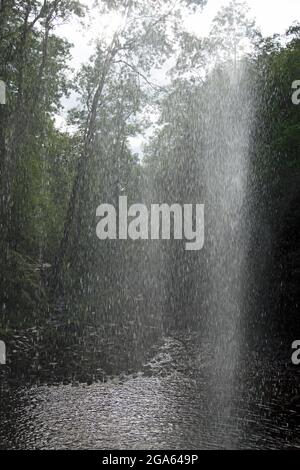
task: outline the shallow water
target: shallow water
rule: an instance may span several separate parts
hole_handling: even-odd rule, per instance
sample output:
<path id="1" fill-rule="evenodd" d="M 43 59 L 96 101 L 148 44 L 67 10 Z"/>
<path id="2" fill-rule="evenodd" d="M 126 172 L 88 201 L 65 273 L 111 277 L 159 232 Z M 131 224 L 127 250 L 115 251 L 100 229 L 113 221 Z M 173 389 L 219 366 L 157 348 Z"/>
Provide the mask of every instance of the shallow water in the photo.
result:
<path id="1" fill-rule="evenodd" d="M 259 363 L 252 360 L 237 373 L 229 395 L 227 388 L 218 390 L 214 388 L 218 376 L 211 377 L 211 363 L 209 368 L 199 360 L 191 370 L 190 363 L 185 371 L 168 370 L 163 366 L 166 357 L 149 375 L 142 372 L 127 376 L 119 376 L 104 383 L 63 385 L 15 386 L 4 387 L 2 391 L 1 412 L 0 448 L 11 449 L 201 449 L 217 449 L 256 448 L 265 449 L 300 448 L 299 405 L 299 376 L 296 369 L 283 368 L 276 363 Z"/>

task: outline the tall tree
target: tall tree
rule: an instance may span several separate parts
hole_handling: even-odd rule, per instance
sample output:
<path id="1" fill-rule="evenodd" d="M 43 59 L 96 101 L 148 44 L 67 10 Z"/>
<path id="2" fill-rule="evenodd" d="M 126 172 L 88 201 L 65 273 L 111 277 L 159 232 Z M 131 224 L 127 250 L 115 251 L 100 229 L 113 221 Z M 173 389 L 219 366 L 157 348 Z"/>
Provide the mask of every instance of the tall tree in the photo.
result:
<path id="1" fill-rule="evenodd" d="M 57 135 L 54 124 L 54 118 L 60 106 L 61 97 L 66 93 L 69 86 L 66 76 L 70 45 L 54 33 L 55 27 L 62 22 L 67 21 L 74 15 L 83 15 L 83 10 L 78 1 L 53 0 L 19 1 L 3 0 L 0 5 L 1 13 L 0 48 L 0 76 L 7 85 L 7 104 L 1 108 L 0 124 L 1 130 L 1 159 L 0 163 L 1 199 L 1 264 L 6 267 L 1 274 L 1 289 L 3 304 L 12 299 L 31 297 L 28 293 L 33 282 L 38 285 L 38 266 L 42 261 L 42 247 L 40 236 L 51 206 L 48 186 L 52 165 L 49 161 L 53 142 Z"/>
<path id="2" fill-rule="evenodd" d="M 57 285 L 59 276 L 69 243 L 81 189 L 85 178 L 86 168 L 95 145 L 97 115 L 101 112 L 103 98 L 110 84 L 111 74 L 118 70 L 126 74 L 131 71 L 138 79 L 153 87 L 149 77 L 152 67 L 161 67 L 174 50 L 176 39 L 174 32 L 178 30 L 183 6 L 203 6 L 206 1 L 165 1 L 125 0 L 121 2 L 108 1 L 98 2 L 102 14 L 112 10 L 117 12 L 119 19 L 119 25 L 116 29 L 109 44 L 103 42 L 98 44 L 95 63 L 98 73 L 98 77 L 90 94 L 89 107 L 86 118 L 84 140 L 69 205 L 64 232 L 54 271 L 54 286 Z"/>

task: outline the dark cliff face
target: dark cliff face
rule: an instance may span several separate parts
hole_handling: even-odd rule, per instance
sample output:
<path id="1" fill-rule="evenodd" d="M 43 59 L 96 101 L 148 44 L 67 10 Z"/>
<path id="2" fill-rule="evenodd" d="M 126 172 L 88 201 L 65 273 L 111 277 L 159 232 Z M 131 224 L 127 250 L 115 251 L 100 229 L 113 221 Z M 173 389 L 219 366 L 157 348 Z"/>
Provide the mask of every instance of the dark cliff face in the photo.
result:
<path id="1" fill-rule="evenodd" d="M 259 246 L 253 246 L 255 257 L 252 282 L 255 300 L 249 301 L 248 307 L 251 311 L 248 317 L 253 320 L 248 335 L 253 341 L 273 347 L 275 343 L 281 345 L 288 351 L 293 341 L 300 338 L 300 317 L 299 313 L 300 297 L 300 191 L 296 187 L 294 174 L 286 179 L 288 196 L 284 199 L 273 197 L 277 204 L 272 204 L 273 210 L 264 210 L 265 218 L 261 217 L 259 221 L 260 225 L 259 233 L 265 233 L 265 242 L 261 242 Z M 255 245 L 255 240 L 251 242 Z"/>

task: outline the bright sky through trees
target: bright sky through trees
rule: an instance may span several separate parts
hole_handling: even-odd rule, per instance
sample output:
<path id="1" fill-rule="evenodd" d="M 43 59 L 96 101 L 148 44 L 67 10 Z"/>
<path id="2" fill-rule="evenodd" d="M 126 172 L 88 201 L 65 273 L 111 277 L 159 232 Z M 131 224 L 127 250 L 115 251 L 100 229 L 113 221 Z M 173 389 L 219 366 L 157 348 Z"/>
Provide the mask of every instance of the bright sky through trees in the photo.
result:
<path id="1" fill-rule="evenodd" d="M 75 23 L 64 25 L 60 28 L 60 34 L 65 37 L 73 44 L 71 65 L 75 70 L 79 70 L 80 66 L 87 61 L 94 51 L 94 40 L 100 36 L 110 38 L 118 27 L 120 23 L 121 19 L 119 15 L 111 13 L 105 16 L 97 14 L 96 8 L 93 8 L 94 0 L 83 0 L 82 3 L 86 4 L 90 9 L 88 17 L 86 19 L 86 26 L 81 24 L 79 20 Z M 250 13 L 256 21 L 264 36 L 284 33 L 287 28 L 298 18 L 300 22 L 300 0 L 245 0 L 250 8 Z M 200 36 L 204 36 L 208 34 L 212 21 L 222 6 L 229 4 L 230 0 L 209 0 L 202 12 L 185 16 L 186 29 Z M 140 135 L 130 139 L 132 149 L 138 153 L 141 153 L 141 149 L 144 138 Z M 166 83 L 166 73 L 163 71 L 153 71 L 153 80 L 162 84 Z M 66 111 L 76 104 L 76 96 L 71 93 L 71 97 L 63 102 Z M 57 116 L 57 122 L 59 127 L 65 128 L 65 116 Z"/>

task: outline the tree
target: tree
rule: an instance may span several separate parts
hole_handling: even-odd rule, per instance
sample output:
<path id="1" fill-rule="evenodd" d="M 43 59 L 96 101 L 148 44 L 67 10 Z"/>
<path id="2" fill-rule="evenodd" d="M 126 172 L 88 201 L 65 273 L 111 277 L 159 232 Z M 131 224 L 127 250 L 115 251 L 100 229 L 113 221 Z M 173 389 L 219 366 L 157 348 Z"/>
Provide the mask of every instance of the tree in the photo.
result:
<path id="1" fill-rule="evenodd" d="M 170 0 L 166 1 L 125 0 L 121 2 L 98 2 L 102 12 L 116 10 L 120 18 L 120 24 L 114 33 L 111 41 L 108 45 L 103 41 L 98 43 L 95 61 L 95 70 L 97 70 L 98 77 L 92 89 L 89 89 L 88 110 L 84 126 L 85 130 L 82 148 L 82 153 L 80 157 L 72 191 L 63 235 L 53 274 L 54 286 L 58 286 L 58 280 L 69 243 L 73 223 L 76 216 L 76 209 L 85 177 L 86 167 L 94 148 L 97 124 L 97 116 L 101 111 L 102 103 L 107 89 L 110 85 L 111 76 L 117 70 L 120 75 L 131 73 L 139 80 L 154 88 L 159 88 L 152 84 L 148 76 L 152 68 L 161 66 L 174 50 L 175 44 L 175 32 L 179 28 L 182 4 L 194 5 L 202 5 L 206 2 L 198 1 L 179 2 Z"/>
<path id="2" fill-rule="evenodd" d="M 68 21 L 73 14 L 82 16 L 83 12 L 79 2 L 59 0 L 51 1 L 17 1 L 3 0 L 0 4 L 1 15 L 0 48 L 0 75 L 7 85 L 7 104 L 1 108 L 0 122 L 1 132 L 0 152 L 1 212 L 1 264 L 6 267 L 1 271 L 1 286 L 2 304 L 13 306 L 16 299 L 21 310 L 20 298 L 24 301 L 23 309 L 25 310 L 26 299 L 32 311 L 32 292 L 36 291 L 38 297 L 40 282 L 40 266 L 44 261 L 44 255 L 50 253 L 43 246 L 43 241 L 46 237 L 45 230 L 47 218 L 53 210 L 49 186 L 51 162 L 53 143 L 57 136 L 54 123 L 54 117 L 60 106 L 60 100 L 70 86 L 66 77 L 70 46 L 67 42 L 54 34 L 54 29 L 60 22 Z M 16 279 L 23 279 L 24 283 L 19 282 L 15 284 Z M 31 288 L 34 282 L 36 289 Z"/>
<path id="3" fill-rule="evenodd" d="M 213 21 L 212 28 L 209 36 L 209 40 L 212 47 L 219 56 L 219 57 L 232 62 L 235 68 L 240 57 L 249 50 L 250 45 L 257 41 L 261 36 L 260 32 L 257 29 L 254 20 L 249 19 L 249 9 L 245 3 L 238 0 L 232 0 L 228 6 L 223 6 Z"/>

